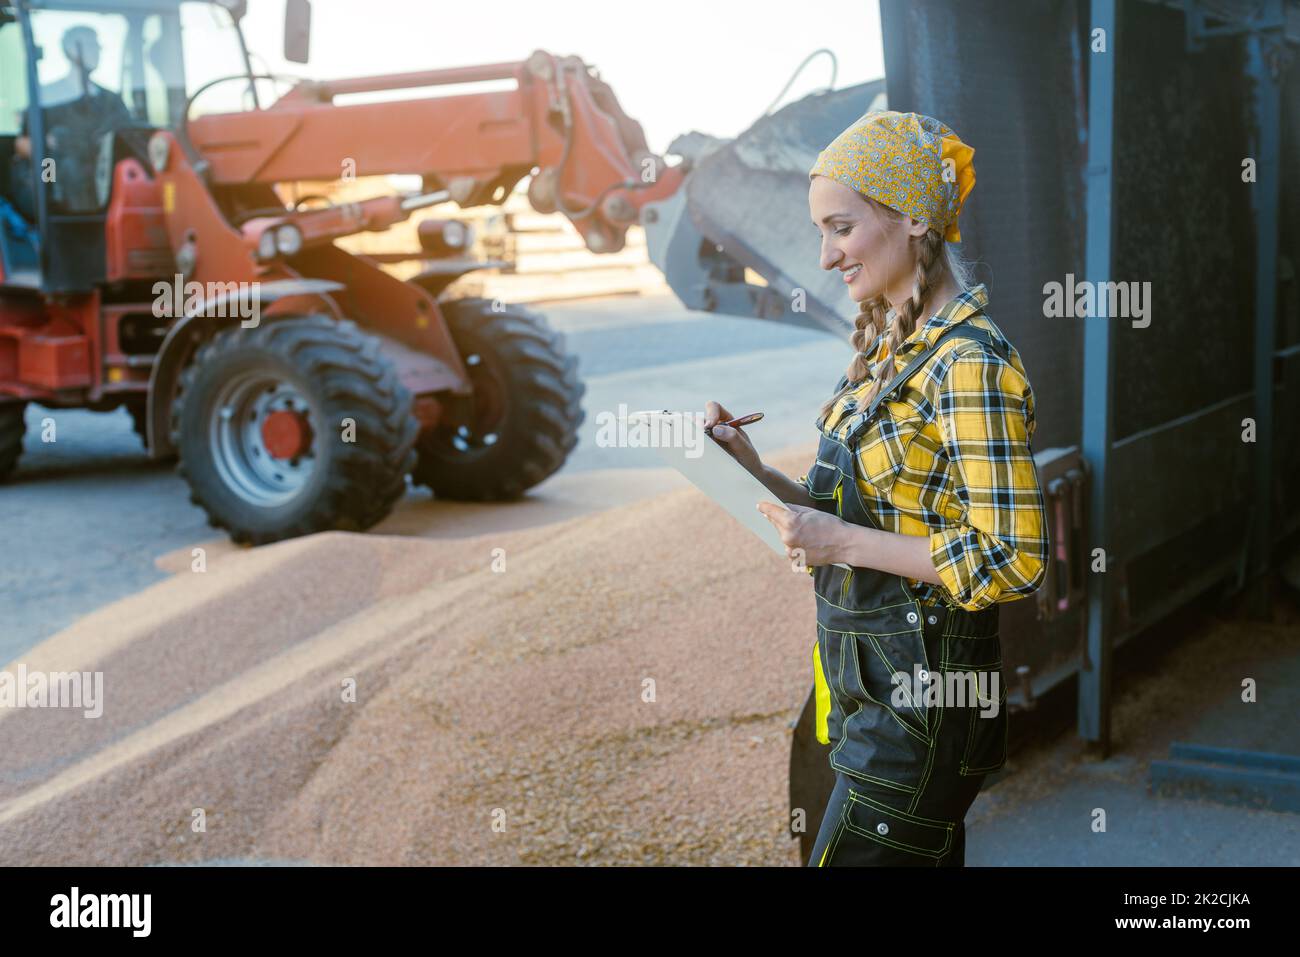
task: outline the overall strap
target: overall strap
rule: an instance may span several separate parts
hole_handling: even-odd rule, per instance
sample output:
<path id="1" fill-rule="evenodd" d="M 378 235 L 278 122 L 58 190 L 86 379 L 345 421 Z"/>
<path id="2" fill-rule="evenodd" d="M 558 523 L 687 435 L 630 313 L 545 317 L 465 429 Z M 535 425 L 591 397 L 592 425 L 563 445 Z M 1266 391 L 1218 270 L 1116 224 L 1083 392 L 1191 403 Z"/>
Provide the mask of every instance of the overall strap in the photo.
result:
<path id="1" fill-rule="evenodd" d="M 986 330 L 975 326 L 967 327 L 963 323 L 951 327 L 939 335 L 933 343 L 910 361 L 875 398 L 863 416 L 863 421 L 870 420 L 881 402 L 893 395 L 907 380 L 917 372 L 938 348 L 940 343 L 950 337 L 976 340 L 990 347 L 1003 358 L 1009 361 L 1009 357 L 1001 346 L 993 340 L 990 333 Z"/>
<path id="2" fill-rule="evenodd" d="M 925 362 L 938 348 L 940 343 L 950 337 L 979 341 L 990 348 L 1006 361 L 1010 362 L 1010 357 L 1003 346 L 994 340 L 988 330 L 964 322 L 948 328 L 936 338 L 934 342 L 915 357 L 903 368 L 877 396 L 865 413 L 860 414 L 860 422 L 853 428 L 858 429 L 862 422 L 869 421 L 880 403 L 896 392 Z M 835 393 L 839 393 L 849 382 L 847 372 L 840 377 L 835 388 Z"/>

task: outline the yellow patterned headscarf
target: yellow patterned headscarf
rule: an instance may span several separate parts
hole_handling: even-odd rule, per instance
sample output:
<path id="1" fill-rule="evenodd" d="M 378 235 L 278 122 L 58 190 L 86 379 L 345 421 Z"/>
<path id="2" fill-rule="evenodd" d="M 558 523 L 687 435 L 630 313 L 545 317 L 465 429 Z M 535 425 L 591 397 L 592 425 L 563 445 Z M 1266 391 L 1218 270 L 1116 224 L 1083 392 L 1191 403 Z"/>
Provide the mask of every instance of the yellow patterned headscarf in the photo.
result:
<path id="1" fill-rule="evenodd" d="M 957 243 L 961 238 L 956 220 L 974 184 L 973 149 L 962 142 L 949 127 L 930 117 L 914 113 L 877 111 L 864 114 L 821 152 L 809 175 L 828 177 L 902 213 L 944 232 L 944 239 Z"/>

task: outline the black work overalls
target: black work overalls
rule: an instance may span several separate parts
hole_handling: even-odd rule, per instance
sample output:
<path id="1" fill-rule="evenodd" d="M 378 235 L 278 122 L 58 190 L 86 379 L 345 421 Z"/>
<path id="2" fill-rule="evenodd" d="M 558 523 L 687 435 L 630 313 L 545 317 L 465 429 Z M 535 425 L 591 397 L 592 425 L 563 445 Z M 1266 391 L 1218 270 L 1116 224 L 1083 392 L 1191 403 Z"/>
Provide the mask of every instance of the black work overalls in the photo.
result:
<path id="1" fill-rule="evenodd" d="M 829 759 L 837 778 L 808 866 L 871 865 L 964 866 L 964 816 L 988 773 L 1005 766 L 1008 728 L 996 604 L 974 613 L 959 607 L 922 606 L 903 577 L 876 570 L 823 565 L 812 569 L 817 604 L 816 687 L 819 741 L 831 744 Z M 883 401 L 895 395 L 947 337 L 974 338 L 1002 352 L 986 331 L 962 322 L 950 328 L 900 370 L 866 411 L 845 411 L 849 426 L 842 437 L 835 434 L 845 419 L 823 430 L 816 461 L 806 480 L 815 506 L 848 522 L 879 528 L 863 501 L 855 475 L 855 447 Z M 954 706 L 948 680 L 942 680 L 942 703 L 915 692 L 930 686 L 929 671 L 963 674 L 966 691 L 976 682 L 978 697 L 965 694 L 962 706 Z M 898 688 L 892 676 L 903 671 L 907 680 Z M 1000 706 L 993 717 L 993 688 Z"/>

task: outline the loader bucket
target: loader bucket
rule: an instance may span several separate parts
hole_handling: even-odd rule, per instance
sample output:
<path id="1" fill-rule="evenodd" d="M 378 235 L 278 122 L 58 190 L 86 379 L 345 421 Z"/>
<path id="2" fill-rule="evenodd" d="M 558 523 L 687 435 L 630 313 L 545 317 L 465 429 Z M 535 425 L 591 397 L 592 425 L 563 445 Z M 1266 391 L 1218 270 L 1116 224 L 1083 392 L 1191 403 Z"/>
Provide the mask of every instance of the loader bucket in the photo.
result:
<path id="1" fill-rule="evenodd" d="M 646 228 L 651 257 L 684 304 L 691 308 L 755 316 L 846 335 L 857 310 L 838 274 L 819 268 L 819 247 L 808 211 L 808 173 L 820 151 L 844 129 L 870 109 L 884 107 L 884 80 L 877 80 L 844 89 L 810 95 L 760 119 L 734 140 L 722 141 L 694 133 L 678 138 L 669 149 L 693 165 L 684 188 L 666 202 L 647 206 Z M 762 277 L 767 287 L 744 282 L 745 267 Z"/>

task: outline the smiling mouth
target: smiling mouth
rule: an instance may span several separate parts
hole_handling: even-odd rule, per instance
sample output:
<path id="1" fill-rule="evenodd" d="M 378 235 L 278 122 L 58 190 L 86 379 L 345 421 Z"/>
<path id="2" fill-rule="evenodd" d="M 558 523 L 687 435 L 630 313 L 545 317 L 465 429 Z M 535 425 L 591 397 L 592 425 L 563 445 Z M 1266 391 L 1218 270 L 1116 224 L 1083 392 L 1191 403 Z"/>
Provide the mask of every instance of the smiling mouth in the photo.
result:
<path id="1" fill-rule="evenodd" d="M 862 270 L 862 265 L 858 264 L 845 271 L 843 275 L 843 279 L 846 284 L 853 281 Z"/>

